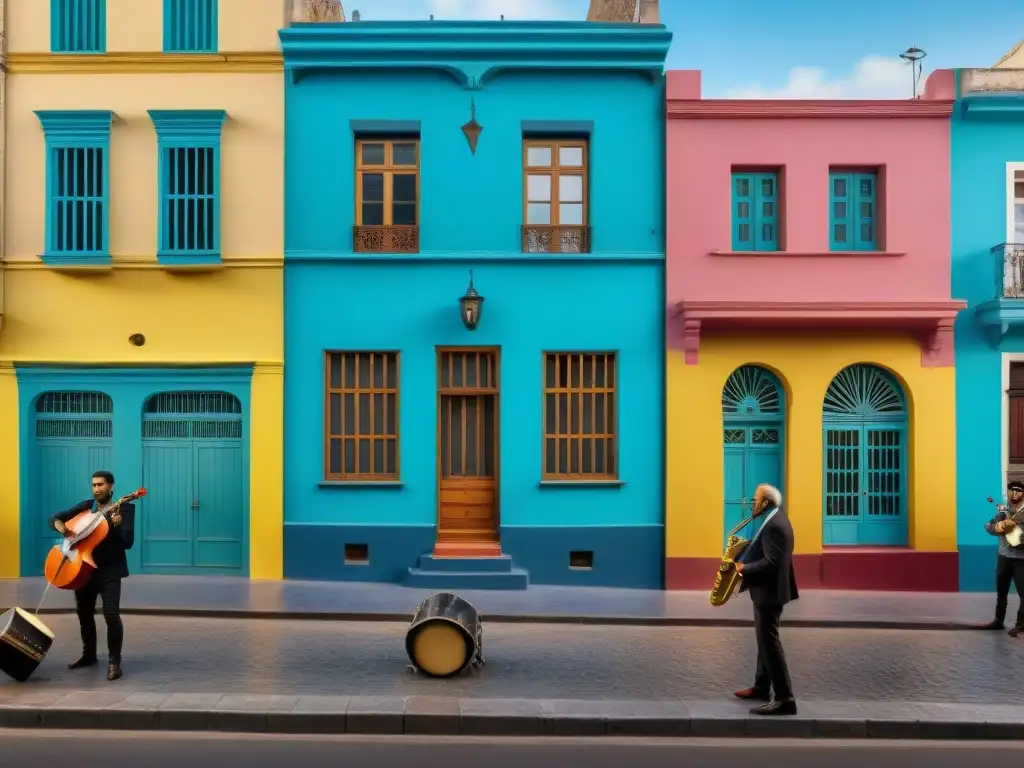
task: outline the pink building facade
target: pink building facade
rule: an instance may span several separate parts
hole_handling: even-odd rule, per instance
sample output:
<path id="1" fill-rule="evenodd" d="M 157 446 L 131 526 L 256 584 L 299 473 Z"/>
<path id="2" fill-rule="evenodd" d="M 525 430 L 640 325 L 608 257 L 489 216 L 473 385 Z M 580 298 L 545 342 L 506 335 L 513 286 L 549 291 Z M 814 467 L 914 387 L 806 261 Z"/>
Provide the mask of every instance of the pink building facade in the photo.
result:
<path id="1" fill-rule="evenodd" d="M 803 586 L 850 589 L 957 589 L 953 321 L 963 305 L 950 294 L 950 100 L 935 98 L 907 101 L 725 101 L 700 98 L 700 72 L 676 71 L 667 77 L 667 393 L 666 586 L 671 589 L 703 588 L 713 579 L 726 534 L 745 520 L 756 484 L 767 481 L 781 489 L 797 535 L 797 566 Z"/>

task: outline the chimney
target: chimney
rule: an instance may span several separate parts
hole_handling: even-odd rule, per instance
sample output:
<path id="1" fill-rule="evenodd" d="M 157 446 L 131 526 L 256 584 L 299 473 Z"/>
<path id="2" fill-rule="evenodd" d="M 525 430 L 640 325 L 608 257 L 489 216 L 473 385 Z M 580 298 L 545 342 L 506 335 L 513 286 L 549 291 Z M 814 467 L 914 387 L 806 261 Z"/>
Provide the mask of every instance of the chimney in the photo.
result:
<path id="1" fill-rule="evenodd" d="M 652 24 L 660 24 L 659 17 L 658 0 L 590 0 L 586 21 L 609 22 Z"/>
<path id="2" fill-rule="evenodd" d="M 640 24 L 660 24 L 659 4 L 658 0 L 638 0 L 638 12 L 639 18 L 638 20 Z"/>
<path id="3" fill-rule="evenodd" d="M 586 20 L 597 22 L 633 22 L 635 18 L 638 0 L 590 0 L 590 3 Z"/>
<path id="4" fill-rule="evenodd" d="M 290 21 L 294 23 L 319 22 L 345 22 L 344 12 L 341 0 L 290 0 Z"/>
<path id="5" fill-rule="evenodd" d="M 351 14 L 351 22 L 357 22 L 361 20 L 361 15 L 359 10 L 353 10 Z"/>

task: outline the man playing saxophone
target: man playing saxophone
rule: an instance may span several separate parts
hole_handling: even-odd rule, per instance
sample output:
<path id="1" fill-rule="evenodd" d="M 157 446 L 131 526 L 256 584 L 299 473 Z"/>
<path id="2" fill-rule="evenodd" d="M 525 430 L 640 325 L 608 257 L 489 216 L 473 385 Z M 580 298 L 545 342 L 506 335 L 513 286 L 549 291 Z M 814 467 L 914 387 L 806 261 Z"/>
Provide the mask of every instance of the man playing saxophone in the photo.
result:
<path id="1" fill-rule="evenodd" d="M 1017 637 L 1024 629 L 1024 544 L 1019 543 L 1015 546 L 1008 538 L 1015 528 L 1024 525 L 1024 484 L 1018 481 L 1011 481 L 1007 487 L 1007 504 L 999 506 L 997 513 L 984 527 L 989 534 L 999 537 L 996 577 L 996 600 L 995 617 L 993 621 L 978 628 L 998 631 L 1003 629 L 1008 605 L 1008 596 L 1011 583 L 1014 583 L 1019 599 L 1019 603 L 1015 624 L 1007 633 L 1012 637 Z"/>
<path id="2" fill-rule="evenodd" d="M 755 628 L 758 652 L 756 674 L 753 687 L 734 693 L 737 698 L 767 702 L 751 710 L 755 715 L 796 715 L 797 708 L 779 632 L 781 616 L 784 606 L 799 596 L 793 567 L 794 533 L 787 515 L 782 509 L 782 493 L 772 485 L 762 484 L 757 487 L 752 507 L 754 518 L 763 517 L 764 522 L 736 565 L 741 580 L 740 591 L 749 591 L 754 608 Z"/>

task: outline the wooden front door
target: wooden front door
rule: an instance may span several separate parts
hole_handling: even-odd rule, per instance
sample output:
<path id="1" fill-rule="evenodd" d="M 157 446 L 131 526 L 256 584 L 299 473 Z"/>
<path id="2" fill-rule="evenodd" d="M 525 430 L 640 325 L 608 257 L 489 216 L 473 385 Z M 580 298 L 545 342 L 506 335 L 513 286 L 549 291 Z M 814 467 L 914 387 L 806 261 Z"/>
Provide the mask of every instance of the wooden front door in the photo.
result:
<path id="1" fill-rule="evenodd" d="M 493 348 L 438 349 L 438 447 L 439 495 L 438 542 L 498 542 L 497 470 L 498 466 L 498 350 Z"/>

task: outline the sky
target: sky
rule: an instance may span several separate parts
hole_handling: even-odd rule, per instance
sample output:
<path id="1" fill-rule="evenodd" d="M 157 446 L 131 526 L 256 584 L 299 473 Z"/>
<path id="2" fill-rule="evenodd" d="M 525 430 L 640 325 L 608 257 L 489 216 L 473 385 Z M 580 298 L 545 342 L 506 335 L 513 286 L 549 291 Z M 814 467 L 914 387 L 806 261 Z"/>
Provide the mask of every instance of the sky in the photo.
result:
<path id="1" fill-rule="evenodd" d="M 703 95 L 707 98 L 908 98 L 912 93 L 912 74 L 898 55 L 913 45 L 925 51 L 923 82 L 933 68 L 990 67 L 1024 38 L 1024 0 L 859 0 L 855 4 L 830 0 L 660 0 L 662 22 L 674 33 L 667 64 L 668 69 L 702 69 Z M 357 9 L 363 20 L 409 19 L 482 19 L 537 20 L 544 19 L 585 20 L 589 0 L 343 0 L 347 18 Z"/>

